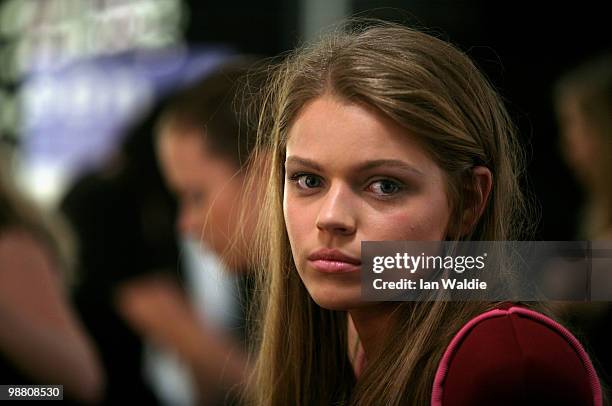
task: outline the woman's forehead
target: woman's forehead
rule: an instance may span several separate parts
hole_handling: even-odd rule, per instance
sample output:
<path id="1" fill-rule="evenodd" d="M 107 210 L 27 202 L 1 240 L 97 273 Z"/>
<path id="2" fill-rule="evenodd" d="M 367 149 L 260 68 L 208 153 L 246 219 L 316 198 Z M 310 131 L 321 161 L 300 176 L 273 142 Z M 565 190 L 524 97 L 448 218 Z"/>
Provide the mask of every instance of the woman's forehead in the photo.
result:
<path id="1" fill-rule="evenodd" d="M 417 171 L 426 172 L 435 164 L 418 142 L 407 130 L 375 110 L 358 104 L 348 103 L 329 96 L 325 96 L 316 99 L 304 106 L 289 131 L 285 154 L 288 159 L 294 156 L 321 164 L 338 165 L 353 165 L 358 162 L 364 163 L 375 161 L 403 161 Z"/>

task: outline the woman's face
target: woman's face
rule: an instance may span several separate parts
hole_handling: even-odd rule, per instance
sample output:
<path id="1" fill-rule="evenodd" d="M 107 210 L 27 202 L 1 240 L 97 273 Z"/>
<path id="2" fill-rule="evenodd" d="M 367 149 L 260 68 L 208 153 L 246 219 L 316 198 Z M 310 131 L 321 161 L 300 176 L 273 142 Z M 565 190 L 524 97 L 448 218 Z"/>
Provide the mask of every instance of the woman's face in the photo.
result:
<path id="1" fill-rule="evenodd" d="M 197 240 L 203 240 L 207 246 L 217 253 L 230 269 L 245 268 L 247 259 L 244 254 L 245 250 L 237 236 L 241 231 L 250 236 L 250 225 L 238 224 L 238 214 L 241 209 L 241 195 L 244 185 L 243 177 L 236 174 L 237 170 L 229 160 L 215 154 L 204 141 L 204 135 L 196 131 L 192 133 L 185 133 L 169 125 L 160 136 L 158 150 L 162 171 L 169 186 L 177 196 L 179 204 L 177 227 L 181 235 Z"/>
<path id="2" fill-rule="evenodd" d="M 591 123 L 581 110 L 578 96 L 569 93 L 562 101 L 559 107 L 562 150 L 565 158 L 570 167 L 574 170 L 579 181 L 588 185 L 593 184 L 593 179 L 597 176 L 596 171 L 597 165 L 602 147 L 599 143 L 595 132 Z"/>
<path id="3" fill-rule="evenodd" d="M 294 260 L 301 278 L 313 299 L 324 308 L 346 310 L 364 305 L 360 298 L 360 241 L 379 240 L 441 240 L 445 238 L 450 212 L 445 186 L 444 173 L 407 131 L 373 109 L 344 102 L 331 96 L 323 96 L 309 103 L 303 108 L 290 129 L 286 152 L 286 163 L 284 193 L 284 215 Z"/>

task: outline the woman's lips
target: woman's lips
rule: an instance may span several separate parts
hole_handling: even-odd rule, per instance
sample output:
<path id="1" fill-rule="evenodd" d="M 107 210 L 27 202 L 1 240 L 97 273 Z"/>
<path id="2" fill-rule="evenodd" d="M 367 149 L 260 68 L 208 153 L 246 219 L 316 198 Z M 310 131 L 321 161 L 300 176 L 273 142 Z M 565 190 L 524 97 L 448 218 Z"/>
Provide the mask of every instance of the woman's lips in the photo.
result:
<path id="1" fill-rule="evenodd" d="M 360 269 L 361 263 L 360 259 L 351 256 L 343 253 L 340 250 L 327 248 L 322 248 L 310 254 L 308 260 L 312 267 L 321 272 L 330 273 L 341 273 L 358 271 Z"/>
<path id="2" fill-rule="evenodd" d="M 332 260 L 324 260 L 320 259 L 318 260 L 308 260 L 312 267 L 318 271 L 326 273 L 342 273 L 358 271 L 361 267 L 357 265 L 345 262 Z"/>

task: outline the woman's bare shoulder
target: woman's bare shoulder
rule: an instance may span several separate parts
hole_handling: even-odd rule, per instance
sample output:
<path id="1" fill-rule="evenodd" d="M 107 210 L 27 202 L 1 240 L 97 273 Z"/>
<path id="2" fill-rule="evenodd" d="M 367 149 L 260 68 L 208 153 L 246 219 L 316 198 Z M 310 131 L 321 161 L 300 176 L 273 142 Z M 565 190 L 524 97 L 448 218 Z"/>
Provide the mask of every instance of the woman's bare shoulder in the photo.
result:
<path id="1" fill-rule="evenodd" d="M 22 265 L 37 263 L 44 264 L 46 268 L 52 257 L 50 249 L 44 245 L 44 243 L 31 232 L 24 227 L 14 226 L 0 231 L 0 262 L 3 268 L 7 269 L 14 265 Z"/>

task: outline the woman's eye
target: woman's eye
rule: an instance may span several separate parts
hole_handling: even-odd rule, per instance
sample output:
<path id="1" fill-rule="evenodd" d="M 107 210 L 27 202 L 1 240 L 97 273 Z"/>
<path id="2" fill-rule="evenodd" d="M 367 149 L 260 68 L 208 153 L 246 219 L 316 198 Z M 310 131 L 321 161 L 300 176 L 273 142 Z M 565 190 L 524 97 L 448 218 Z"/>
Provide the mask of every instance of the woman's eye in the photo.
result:
<path id="1" fill-rule="evenodd" d="M 320 177 L 310 174 L 297 174 L 290 177 L 291 181 L 296 182 L 301 189 L 311 189 L 320 187 L 322 184 Z"/>
<path id="2" fill-rule="evenodd" d="M 369 187 L 370 191 L 378 195 L 389 196 L 394 194 L 398 192 L 402 189 L 402 185 L 395 181 L 388 179 L 384 179 L 382 180 L 378 180 L 371 183 Z"/>

